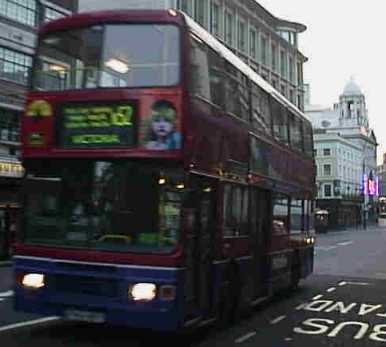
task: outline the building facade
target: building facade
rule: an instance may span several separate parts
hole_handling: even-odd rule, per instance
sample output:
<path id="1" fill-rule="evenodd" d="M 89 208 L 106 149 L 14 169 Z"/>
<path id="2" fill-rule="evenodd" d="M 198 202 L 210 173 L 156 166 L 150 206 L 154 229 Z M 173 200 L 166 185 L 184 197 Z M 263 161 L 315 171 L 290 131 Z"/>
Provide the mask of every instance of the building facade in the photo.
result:
<path id="1" fill-rule="evenodd" d="M 305 25 L 277 18 L 254 0 L 111 0 L 107 2 L 103 0 L 79 0 L 79 11 L 115 8 L 178 8 L 186 13 L 229 48 L 245 62 L 250 66 L 283 95 L 302 110 L 304 109 L 303 65 L 308 59 L 298 50 L 298 35 L 306 30 Z"/>
<path id="2" fill-rule="evenodd" d="M 26 91 L 27 84 L 29 79 L 36 39 L 36 31 L 39 25 L 47 21 L 71 14 L 77 10 L 77 0 L 52 0 L 48 1 L 42 0 L 0 0 L 0 258 L 7 252 L 10 225 L 16 220 L 19 204 L 17 196 L 21 178 L 25 172 L 19 160 L 20 148 L 20 123 Z"/>
<path id="3" fill-rule="evenodd" d="M 378 190 L 378 179 L 376 165 L 376 154 L 377 142 L 374 132 L 369 126 L 369 122 L 364 95 L 357 84 L 351 79 L 346 85 L 336 104 L 332 108 L 328 108 L 314 105 L 306 105 L 306 111 L 312 122 L 314 130 L 314 137 L 315 159 L 317 167 L 317 184 L 318 190 L 317 207 L 330 211 L 330 228 L 338 228 L 356 224 L 360 222 L 364 225 L 369 221 L 375 221 Z"/>

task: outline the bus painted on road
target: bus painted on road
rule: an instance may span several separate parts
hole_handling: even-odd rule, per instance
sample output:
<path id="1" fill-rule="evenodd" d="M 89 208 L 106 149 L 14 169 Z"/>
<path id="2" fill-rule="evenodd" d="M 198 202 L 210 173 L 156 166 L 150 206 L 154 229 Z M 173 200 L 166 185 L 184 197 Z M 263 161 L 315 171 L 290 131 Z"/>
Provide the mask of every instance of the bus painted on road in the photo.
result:
<path id="1" fill-rule="evenodd" d="M 313 204 L 315 177 L 311 123 L 301 111 L 283 97 L 228 49 L 183 13 L 172 10 L 121 10 L 78 14 L 48 23 L 40 29 L 30 89 L 22 122 L 22 160 L 26 171 L 22 195 L 23 209 L 14 256 L 15 286 L 15 306 L 17 310 L 92 322 L 102 322 L 163 331 L 173 331 L 214 322 L 227 323 L 244 311 L 283 290 L 294 288 L 313 271 Z"/>

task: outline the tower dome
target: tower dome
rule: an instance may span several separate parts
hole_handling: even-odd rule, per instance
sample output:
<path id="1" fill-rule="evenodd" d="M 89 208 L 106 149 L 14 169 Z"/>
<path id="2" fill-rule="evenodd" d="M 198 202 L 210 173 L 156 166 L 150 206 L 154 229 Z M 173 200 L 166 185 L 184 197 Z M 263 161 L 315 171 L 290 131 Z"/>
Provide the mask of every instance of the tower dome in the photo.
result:
<path id="1" fill-rule="evenodd" d="M 348 82 L 344 88 L 343 94 L 344 96 L 355 95 L 363 95 L 362 91 L 356 82 L 355 82 L 353 77 L 351 77 L 349 82 Z"/>

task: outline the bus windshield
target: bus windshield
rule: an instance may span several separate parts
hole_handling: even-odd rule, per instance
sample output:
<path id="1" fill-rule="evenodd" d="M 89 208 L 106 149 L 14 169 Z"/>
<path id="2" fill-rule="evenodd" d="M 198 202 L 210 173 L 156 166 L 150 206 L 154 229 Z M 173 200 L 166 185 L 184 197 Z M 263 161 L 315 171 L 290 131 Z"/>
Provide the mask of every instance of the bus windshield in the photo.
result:
<path id="1" fill-rule="evenodd" d="M 181 174 L 172 169 L 162 170 L 153 166 L 118 160 L 45 160 L 38 163 L 34 162 L 27 166 L 28 174 L 24 181 L 24 242 L 30 244 L 105 250 L 122 252 L 161 253 L 171 252 L 179 242 L 180 230 L 180 214 L 185 192 Z"/>
<path id="2" fill-rule="evenodd" d="M 109 24 L 49 33 L 41 38 L 37 50 L 37 54 L 32 82 L 33 89 L 51 91 L 94 88 L 150 87 L 155 86 L 170 86 L 175 85 L 179 82 L 180 48 L 179 30 L 177 26 L 168 24 Z"/>

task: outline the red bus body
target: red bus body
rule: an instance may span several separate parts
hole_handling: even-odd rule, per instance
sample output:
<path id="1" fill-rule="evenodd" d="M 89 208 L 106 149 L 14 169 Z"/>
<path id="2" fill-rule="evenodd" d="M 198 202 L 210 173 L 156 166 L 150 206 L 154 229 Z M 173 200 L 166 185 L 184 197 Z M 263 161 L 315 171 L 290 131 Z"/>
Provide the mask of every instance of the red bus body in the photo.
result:
<path id="1" fill-rule="evenodd" d="M 180 29 L 180 79 L 177 85 L 167 87 L 101 88 L 55 91 L 31 91 L 26 102 L 26 112 L 22 124 L 23 159 L 28 173 L 30 165 L 44 165 L 44 161 L 81 160 L 117 160 L 130 163 L 154 163 L 184 170 L 185 187 L 206 187 L 208 199 L 197 193 L 195 201 L 181 207 L 181 226 L 179 239 L 172 251 L 163 253 L 103 250 L 55 245 L 28 241 L 28 213 L 21 227 L 22 235 L 15 247 L 15 307 L 19 310 L 64 316 L 68 318 L 162 330 L 175 330 L 194 324 L 202 324 L 219 318 L 225 320 L 233 309 L 242 310 L 269 297 L 285 287 L 293 286 L 311 273 L 313 268 L 312 203 L 314 191 L 315 168 L 312 156 L 297 151 L 268 134 L 254 131 L 250 122 L 241 119 L 203 98 L 192 94 L 189 86 L 191 78 L 190 69 L 191 35 L 197 37 L 214 51 L 221 45 L 203 31 L 182 14 L 165 11 L 110 11 L 76 15 L 49 23 L 40 30 L 40 39 L 51 33 L 105 24 L 172 24 Z M 106 148 L 72 148 L 58 145 L 58 121 L 63 105 L 81 105 L 85 103 L 113 105 L 128 101 L 133 107 L 135 120 L 135 145 Z M 143 122 L 151 112 L 152 105 L 159 100 L 165 100 L 175 106 L 182 138 L 182 148 L 170 150 L 148 150 L 141 143 Z M 132 283 L 155 283 L 157 293 L 153 301 L 134 301 L 127 297 L 127 291 Z M 43 274 L 45 279 L 41 289 L 30 289 L 22 280 L 30 273 Z M 35 101 L 47 103 L 53 112 L 50 116 L 27 114 Z M 117 285 L 112 296 L 107 299 L 103 293 L 88 286 L 104 287 L 112 276 Z M 58 287 L 59 278 L 73 279 L 72 288 Z M 252 146 L 258 147 L 261 155 L 253 167 Z M 296 109 L 276 96 L 269 95 L 271 99 L 283 104 L 288 111 Z M 297 232 L 290 230 L 295 218 L 299 219 Z M 275 208 L 279 194 L 282 208 Z M 230 53 L 218 53 L 225 60 Z M 234 223 L 228 214 L 239 219 Z M 205 231 L 202 225 L 210 225 Z"/>

